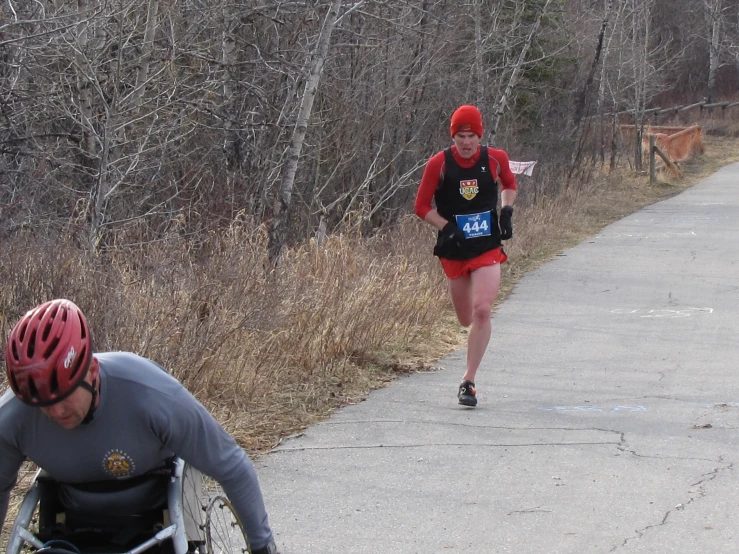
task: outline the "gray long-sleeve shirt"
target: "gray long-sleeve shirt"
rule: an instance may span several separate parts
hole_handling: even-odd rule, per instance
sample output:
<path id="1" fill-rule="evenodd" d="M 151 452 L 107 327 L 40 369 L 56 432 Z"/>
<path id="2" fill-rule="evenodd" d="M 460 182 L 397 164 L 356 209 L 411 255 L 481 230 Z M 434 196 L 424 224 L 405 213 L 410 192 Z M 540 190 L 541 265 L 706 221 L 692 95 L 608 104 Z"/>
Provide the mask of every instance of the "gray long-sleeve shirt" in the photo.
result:
<path id="1" fill-rule="evenodd" d="M 62 429 L 37 408 L 28 406 L 13 396 L 5 396 L 0 399 L 0 528 L 5 519 L 10 494 L 22 463 L 27 457 L 61 483 L 80 483 L 131 478 L 160 467 L 175 454 L 197 469 L 220 483 L 244 526 L 252 548 L 261 549 L 273 538 L 255 470 L 247 455 L 201 404 L 175 379 L 153 362 L 131 353 L 111 352 L 96 355 L 100 363 L 100 401 L 92 421 L 69 430 Z M 135 503 L 151 501 L 146 499 L 106 497 L 105 506 L 89 506 L 92 497 L 70 487 L 63 493 L 66 506 L 97 513 L 113 510 L 117 513 L 136 509 Z"/>

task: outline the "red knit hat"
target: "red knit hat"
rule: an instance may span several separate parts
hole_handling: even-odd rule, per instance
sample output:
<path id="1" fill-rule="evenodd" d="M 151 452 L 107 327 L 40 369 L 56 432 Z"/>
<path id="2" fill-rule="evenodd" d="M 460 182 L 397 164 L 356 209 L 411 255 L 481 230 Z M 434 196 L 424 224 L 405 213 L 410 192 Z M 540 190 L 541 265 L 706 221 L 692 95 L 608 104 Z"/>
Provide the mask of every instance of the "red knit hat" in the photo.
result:
<path id="1" fill-rule="evenodd" d="M 482 116 L 477 107 L 470 105 L 462 105 L 452 114 L 450 132 L 452 137 L 459 132 L 473 132 L 482 138 L 483 133 L 483 127 Z"/>

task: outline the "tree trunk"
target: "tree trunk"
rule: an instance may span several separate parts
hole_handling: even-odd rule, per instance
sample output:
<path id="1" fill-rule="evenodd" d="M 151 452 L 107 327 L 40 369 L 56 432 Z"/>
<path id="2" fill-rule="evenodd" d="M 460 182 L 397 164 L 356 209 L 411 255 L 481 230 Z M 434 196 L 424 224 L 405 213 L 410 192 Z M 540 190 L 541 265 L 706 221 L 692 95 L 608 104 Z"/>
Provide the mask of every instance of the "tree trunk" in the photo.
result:
<path id="1" fill-rule="evenodd" d="M 722 0 L 708 0 L 705 4 L 707 14 L 709 29 L 709 68 L 708 83 L 707 102 L 710 103 L 714 102 L 716 98 L 716 81 L 718 72 L 720 65 L 720 52 L 722 13 Z"/>
<path id="2" fill-rule="evenodd" d="M 613 0 L 607 0 L 605 8 L 603 20 L 596 47 L 596 49 L 591 68 L 587 78 L 586 83 L 581 93 L 576 106 L 574 121 L 576 127 L 578 127 L 585 111 L 585 107 L 587 100 L 588 93 L 592 85 L 599 62 L 602 54 L 604 41 L 608 25 Z"/>
<path id="3" fill-rule="evenodd" d="M 241 139 L 237 130 L 237 121 L 239 117 L 238 101 L 234 102 L 234 88 L 235 82 L 233 69 L 236 61 L 236 46 L 237 42 L 236 29 L 239 19 L 234 7 L 229 3 L 222 6 L 222 17 L 221 60 L 223 68 L 222 83 L 222 90 L 224 106 L 224 126 L 223 149 L 226 160 L 226 186 L 232 201 L 235 202 L 242 188 L 242 179 L 243 159 Z M 230 217 L 235 216 L 237 204 L 232 204 Z M 244 197 L 244 205 L 248 205 L 249 199 Z"/>
<path id="4" fill-rule="evenodd" d="M 493 143 L 493 138 L 497 132 L 498 127 L 502 118 L 508 99 L 517 83 L 519 75 L 525 62 L 526 57 L 531 46 L 538 33 L 542 17 L 546 12 L 551 0 L 546 0 L 545 4 L 538 13 L 534 24 L 530 32 L 514 66 L 507 85 L 494 111 L 494 118 L 489 133 L 490 138 L 489 143 Z"/>
<path id="5" fill-rule="evenodd" d="M 473 13 L 475 29 L 475 57 L 473 74 L 475 81 L 475 105 L 482 109 L 485 101 L 484 92 L 483 66 L 482 53 L 482 31 L 481 27 L 482 23 L 480 4 L 481 0 L 473 0 Z"/>
<path id="6" fill-rule="evenodd" d="M 141 49 L 142 49 L 141 60 L 138 67 L 135 90 L 134 91 L 134 105 L 139 107 L 146 88 L 146 84 L 149 77 L 149 70 L 153 48 L 153 44 L 156 28 L 158 24 L 157 17 L 159 4 L 159 0 L 149 0 L 148 4 L 147 17 L 143 43 Z"/>
<path id="7" fill-rule="evenodd" d="M 292 135 L 278 195 L 274 203 L 273 214 L 269 224 L 268 243 L 268 251 L 270 262 L 276 265 L 285 242 L 286 234 L 286 217 L 290 206 L 295 177 L 301 152 L 317 89 L 319 84 L 330 43 L 332 33 L 336 23 L 341 5 L 341 0 L 333 0 L 329 8 L 320 33 L 309 74 L 302 97 L 299 111 Z"/>

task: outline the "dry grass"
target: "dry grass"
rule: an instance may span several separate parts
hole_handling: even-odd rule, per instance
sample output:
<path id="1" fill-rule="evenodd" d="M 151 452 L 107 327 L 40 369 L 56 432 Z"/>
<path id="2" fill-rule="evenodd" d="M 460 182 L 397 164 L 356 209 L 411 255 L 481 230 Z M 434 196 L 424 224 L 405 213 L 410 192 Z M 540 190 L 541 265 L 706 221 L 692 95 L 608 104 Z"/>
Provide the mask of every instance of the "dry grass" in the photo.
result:
<path id="1" fill-rule="evenodd" d="M 335 236 L 323 245 L 308 244 L 288 252 L 278 270 L 267 271 L 263 228 L 238 220 L 227 233 L 194 245 L 174 231 L 159 243 L 135 248 L 122 247 L 103 259 L 89 257 L 68 237 L 41 240 L 30 235 L 0 246 L 0 328 L 3 338 L 23 311 L 48 298 L 64 296 L 74 299 L 90 317 L 98 350 L 130 350 L 159 361 L 183 381 L 252 455 L 267 451 L 282 439 L 327 416 L 342 405 L 361 401 L 370 390 L 386 385 L 399 374 L 432 369 L 438 359 L 464 344 L 465 336 L 453 317 L 441 271 L 431 253 L 434 231 L 411 215 L 385 234 L 373 237 Z M 524 177 L 519 180 L 522 195 L 515 214 L 515 238 L 506 245 L 510 263 L 504 264 L 504 283 L 499 302 L 509 294 L 520 276 L 616 220 L 646 205 L 680 192 L 729 162 L 739 161 L 739 139 L 706 136 L 706 153 L 682 164 L 684 178 L 677 182 L 668 177 L 651 187 L 646 174 L 596 172 L 584 182 L 566 189 L 552 177 L 550 189 L 527 197 L 522 190 L 536 182 Z M 10 518 L 27 481 L 27 470 L 13 497 Z M 547 175 L 539 174 L 539 187 Z M 28 251 L 41 253 L 29 259 Z"/>
<path id="2" fill-rule="evenodd" d="M 121 251 L 103 260 L 89 258 L 68 243 L 15 242 L 0 252 L 3 267 L 0 313 L 6 314 L 5 334 L 23 310 L 46 298 L 62 296 L 73 298 L 90 318 L 97 350 L 131 350 L 162 363 L 211 409 L 252 454 L 270 447 L 279 437 L 312 422 L 340 404 L 357 400 L 373 380 L 376 369 L 372 362 L 407 345 L 425 341 L 437 316 L 442 281 L 421 247 L 409 255 L 399 249 L 398 235 L 421 241 L 431 235 L 418 233 L 418 224 L 408 216 L 392 233 L 367 239 L 333 236 L 323 245 L 308 244 L 287 253 L 277 271 L 267 271 L 263 233 L 245 223 L 235 225 L 228 234 L 195 247 L 174 233 L 159 243 L 141 249 Z M 17 264 L 31 248 L 41 248 L 41 255 Z"/>

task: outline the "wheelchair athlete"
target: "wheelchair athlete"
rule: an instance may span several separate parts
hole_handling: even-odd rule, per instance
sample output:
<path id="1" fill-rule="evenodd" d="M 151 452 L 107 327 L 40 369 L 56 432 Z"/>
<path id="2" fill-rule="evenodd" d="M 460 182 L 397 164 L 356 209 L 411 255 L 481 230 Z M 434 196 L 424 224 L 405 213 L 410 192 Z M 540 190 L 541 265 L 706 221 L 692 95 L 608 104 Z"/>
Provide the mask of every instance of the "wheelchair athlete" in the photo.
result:
<path id="1" fill-rule="evenodd" d="M 58 299 L 40 305 L 22 317 L 12 330 L 5 349 L 5 359 L 8 381 L 15 396 L 9 393 L 0 398 L 0 528 L 4 522 L 12 489 L 23 461 L 28 458 L 60 483 L 60 500 L 66 511 L 95 517 L 133 515 L 166 502 L 166 493 L 159 487 L 126 487 L 117 494 L 87 494 L 81 484 L 135 478 L 165 465 L 175 454 L 200 471 L 218 481 L 231 501 L 245 531 L 252 554 L 278 554 L 255 470 L 247 455 L 204 407 L 175 379 L 153 361 L 125 352 L 93 353 L 91 334 L 83 313 L 70 300 Z"/>

